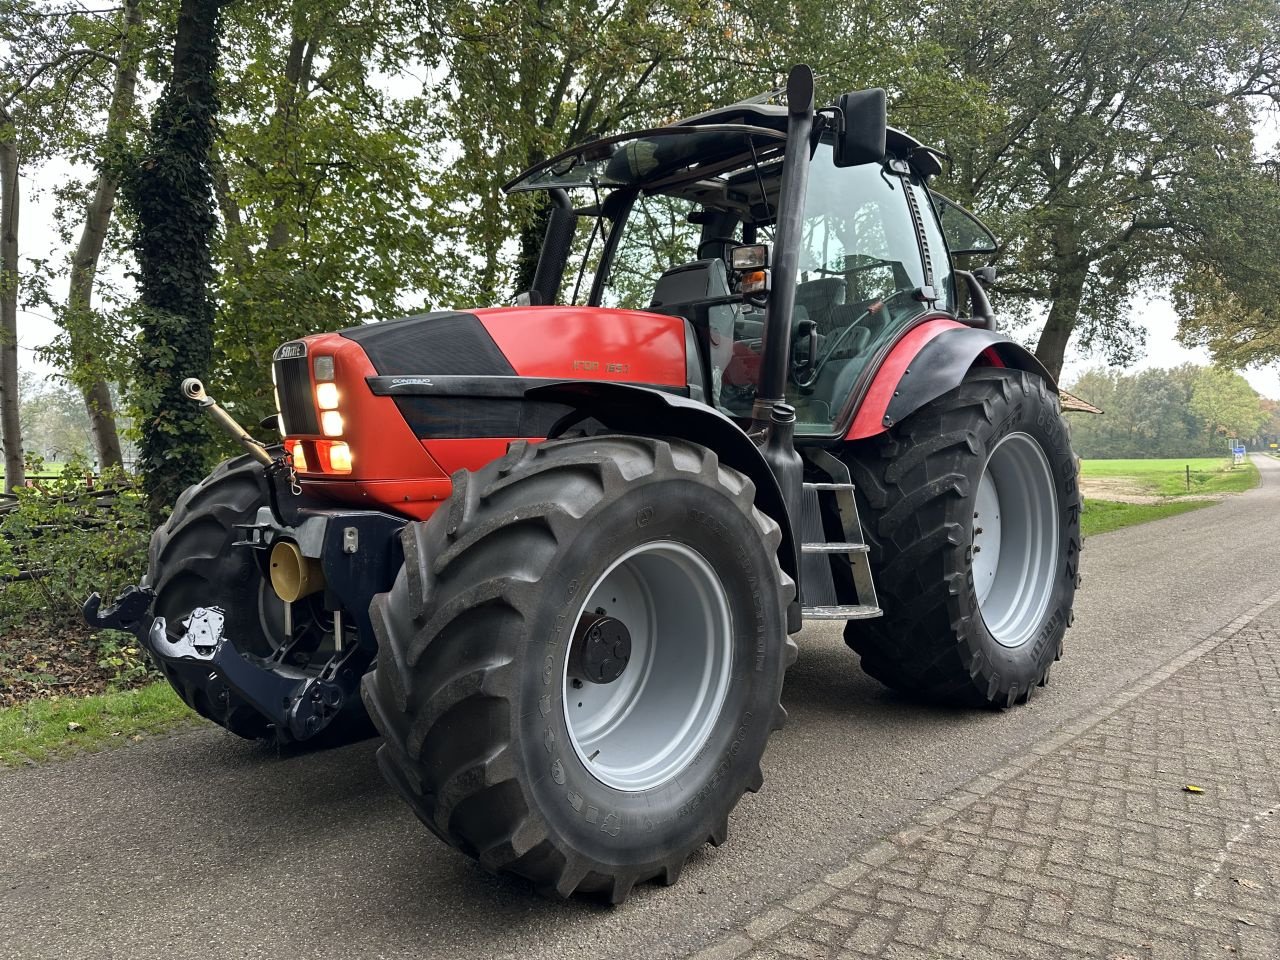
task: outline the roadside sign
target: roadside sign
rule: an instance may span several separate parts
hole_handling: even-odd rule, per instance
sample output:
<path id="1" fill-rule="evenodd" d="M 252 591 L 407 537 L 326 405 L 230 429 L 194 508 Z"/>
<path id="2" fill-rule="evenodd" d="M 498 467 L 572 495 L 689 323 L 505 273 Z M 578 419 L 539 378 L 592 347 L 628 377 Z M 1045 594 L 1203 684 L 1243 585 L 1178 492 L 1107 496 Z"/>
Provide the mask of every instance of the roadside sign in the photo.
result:
<path id="1" fill-rule="evenodd" d="M 1276 449 L 1280 448 L 1280 443 L 1273 442 L 1268 445 L 1272 449 Z"/>

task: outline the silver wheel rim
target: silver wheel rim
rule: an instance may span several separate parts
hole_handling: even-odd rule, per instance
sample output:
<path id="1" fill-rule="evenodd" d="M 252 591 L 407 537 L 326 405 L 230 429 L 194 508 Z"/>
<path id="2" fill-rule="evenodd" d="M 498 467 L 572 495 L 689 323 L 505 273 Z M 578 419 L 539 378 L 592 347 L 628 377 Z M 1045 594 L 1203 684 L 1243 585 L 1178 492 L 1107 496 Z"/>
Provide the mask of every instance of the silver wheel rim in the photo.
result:
<path id="1" fill-rule="evenodd" d="M 1032 638 L 1041 624 L 1053 596 L 1058 554 L 1058 501 L 1050 464 L 1040 445 L 1029 434 L 1018 432 L 1005 437 L 991 452 L 980 480 L 974 505 L 972 573 L 980 611 L 988 631 L 997 642 L 1006 647 L 1019 647 Z"/>
<path id="2" fill-rule="evenodd" d="M 727 692 L 731 671 L 732 620 L 725 588 L 708 561 L 688 546 L 672 541 L 656 541 L 636 547 L 615 561 L 593 585 L 578 615 L 600 611 L 621 621 L 631 636 L 631 658 L 620 676 L 610 684 L 596 684 L 571 675 L 567 656 L 563 676 L 563 706 L 570 742 L 586 769 L 605 785 L 627 792 L 645 791 L 674 779 L 692 761 L 714 728 Z"/>

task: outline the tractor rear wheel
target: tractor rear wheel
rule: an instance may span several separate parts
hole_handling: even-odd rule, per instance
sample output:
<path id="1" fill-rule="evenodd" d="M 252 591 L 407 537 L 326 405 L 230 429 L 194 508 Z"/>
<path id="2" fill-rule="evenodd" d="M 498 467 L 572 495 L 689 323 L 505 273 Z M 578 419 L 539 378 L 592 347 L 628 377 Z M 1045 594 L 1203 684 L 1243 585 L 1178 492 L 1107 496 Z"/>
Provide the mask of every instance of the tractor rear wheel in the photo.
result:
<path id="1" fill-rule="evenodd" d="M 180 637 L 183 623 L 196 607 L 218 607 L 225 615 L 224 635 L 240 653 L 266 658 L 284 641 L 284 606 L 259 567 L 250 549 L 231 546 L 244 535 L 235 525 L 255 522 L 259 508 L 268 503 L 262 466 L 250 456 L 242 456 L 221 462 L 207 478 L 181 493 L 168 520 L 152 534 L 147 582 L 155 594 L 152 615 L 164 617 L 170 637 Z M 245 739 L 290 739 L 284 730 L 276 730 L 263 715 L 239 699 L 216 675 L 206 671 L 178 672 L 161 662 L 160 667 L 179 696 L 199 714 Z M 332 617 L 323 611 L 319 593 L 294 605 L 295 629 L 316 632 L 316 649 L 312 663 L 297 666 L 304 672 L 316 670 L 333 652 Z M 368 719 L 359 697 L 349 697 L 341 713 L 330 722 L 319 738 L 325 744 L 370 735 Z"/>
<path id="2" fill-rule="evenodd" d="M 410 524 L 402 535 L 406 561 L 390 592 L 375 597 L 371 612 L 379 643 L 379 661 L 362 686 L 369 712 L 386 739 L 377 756 L 385 774 L 434 834 L 495 872 L 518 875 L 552 895 L 596 894 L 621 903 L 636 883 L 656 878 L 671 884 L 694 849 L 726 839 L 728 816 L 744 792 L 759 789 L 765 741 L 785 716 L 779 702 L 784 671 L 796 652 L 786 633 L 786 611 L 796 587 L 778 566 L 779 526 L 754 507 L 754 486 L 707 449 L 679 441 L 605 436 L 513 445 L 507 455 L 476 472 L 455 473 L 452 498 L 426 522 Z"/>
<path id="3" fill-rule="evenodd" d="M 884 617 L 849 623 L 845 636 L 869 674 L 897 690 L 931 700 L 968 705 L 1010 706 L 1028 699 L 1036 686 L 1045 684 L 1071 621 L 1081 545 L 1077 466 L 1056 395 L 1040 376 L 1008 368 L 979 367 L 970 371 L 961 385 L 921 408 L 892 431 L 847 449 Z"/>

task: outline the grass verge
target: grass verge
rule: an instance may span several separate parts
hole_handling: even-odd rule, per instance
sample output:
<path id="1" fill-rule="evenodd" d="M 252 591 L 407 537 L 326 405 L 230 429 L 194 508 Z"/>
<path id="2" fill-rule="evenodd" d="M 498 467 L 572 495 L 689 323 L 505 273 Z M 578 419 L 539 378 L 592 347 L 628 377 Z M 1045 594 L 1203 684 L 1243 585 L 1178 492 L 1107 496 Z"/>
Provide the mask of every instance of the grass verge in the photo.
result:
<path id="1" fill-rule="evenodd" d="M 1215 500 L 1175 500 L 1152 504 L 1136 504 L 1086 498 L 1081 517 L 1081 529 L 1084 537 L 1187 512 L 1215 504 Z"/>
<path id="2" fill-rule="evenodd" d="M 197 717 L 174 693 L 167 682 L 157 682 L 139 688 L 84 697 L 70 697 L 34 700 L 0 710 L 0 766 L 12 766 L 71 754 L 83 750 L 93 750 L 165 730 Z"/>
<path id="3" fill-rule="evenodd" d="M 1242 492 L 1258 485 L 1259 477 L 1257 467 L 1247 459 L 1243 465 L 1235 467 L 1229 458 L 1187 458 L 1183 459 L 1147 459 L 1083 460 L 1081 466 L 1082 476 L 1086 478 L 1129 478 L 1145 492 L 1153 495 L 1175 497 L 1189 494 L 1222 494 Z M 1190 467 L 1190 490 L 1187 485 L 1187 471 Z"/>

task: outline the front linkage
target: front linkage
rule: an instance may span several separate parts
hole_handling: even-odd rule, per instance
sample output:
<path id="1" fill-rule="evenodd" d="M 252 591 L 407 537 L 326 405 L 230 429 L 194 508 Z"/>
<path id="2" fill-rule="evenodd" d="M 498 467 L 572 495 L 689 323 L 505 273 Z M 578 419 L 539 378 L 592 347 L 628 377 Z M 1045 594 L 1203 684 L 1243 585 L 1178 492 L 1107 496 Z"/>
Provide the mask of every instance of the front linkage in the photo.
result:
<path id="1" fill-rule="evenodd" d="M 173 623 L 157 611 L 156 569 L 138 585 L 128 587 L 106 608 L 97 592 L 87 598 L 82 612 L 91 628 L 129 631 L 180 691 L 201 690 L 206 708 L 227 716 L 231 704 L 246 705 L 261 715 L 280 740 L 307 740 L 329 726 L 358 693 L 360 679 L 374 660 L 376 645 L 368 613 L 373 594 L 387 590 L 402 562 L 399 533 L 405 521 L 385 513 L 305 507 L 288 461 L 251 437 L 218 404 L 206 396 L 198 380 L 183 383 L 184 393 L 203 407 L 243 445 L 262 468 L 257 475 L 264 497 L 255 515 L 235 525 L 234 549 L 253 551 L 253 564 L 262 579 L 262 589 L 275 592 L 283 606 L 283 630 L 267 656 L 252 652 L 226 631 L 233 611 L 215 597 Z M 332 614 L 332 652 L 326 657 L 316 634 L 293 623 L 296 600 L 323 590 L 323 608 Z"/>

